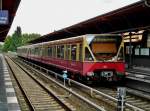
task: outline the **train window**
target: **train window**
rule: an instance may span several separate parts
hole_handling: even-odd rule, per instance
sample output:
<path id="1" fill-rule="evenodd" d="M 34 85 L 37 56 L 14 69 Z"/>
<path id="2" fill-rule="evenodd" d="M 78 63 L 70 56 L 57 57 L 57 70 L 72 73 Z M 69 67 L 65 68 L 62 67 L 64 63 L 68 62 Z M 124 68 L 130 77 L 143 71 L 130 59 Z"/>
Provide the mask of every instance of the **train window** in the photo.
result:
<path id="1" fill-rule="evenodd" d="M 42 48 L 40 46 L 38 49 L 37 55 L 42 56 Z"/>
<path id="2" fill-rule="evenodd" d="M 33 49 L 33 55 L 36 55 L 36 49 Z"/>
<path id="3" fill-rule="evenodd" d="M 86 46 L 85 51 L 85 61 L 93 61 L 93 58 L 88 48 Z"/>
<path id="4" fill-rule="evenodd" d="M 70 45 L 67 45 L 66 48 L 66 59 L 69 60 L 70 60 Z"/>
<path id="5" fill-rule="evenodd" d="M 47 48 L 43 47 L 41 49 L 42 56 L 45 56 L 46 54 L 46 49 Z"/>
<path id="6" fill-rule="evenodd" d="M 60 45 L 62 46 L 57 46 L 57 56 L 58 58 L 62 58 L 63 60 L 64 56 L 64 45 Z"/>
<path id="7" fill-rule="evenodd" d="M 52 57 L 52 47 L 48 47 L 48 56 L 51 57 Z"/>
<path id="8" fill-rule="evenodd" d="M 53 46 L 53 57 L 56 57 L 56 46 Z"/>
<path id="9" fill-rule="evenodd" d="M 122 46 L 121 49 L 119 51 L 117 60 L 120 61 L 124 60 L 124 50 Z"/>
<path id="10" fill-rule="evenodd" d="M 82 61 L 82 55 L 83 57 L 82 52 L 82 44 L 80 44 L 79 47 L 79 61 Z"/>
<path id="11" fill-rule="evenodd" d="M 35 53 L 34 49 L 30 50 L 32 51 L 32 55 L 34 55 L 34 51 Z"/>
<path id="12" fill-rule="evenodd" d="M 44 52 L 45 56 L 48 56 L 48 47 L 44 47 Z"/>
<path id="13" fill-rule="evenodd" d="M 71 45 L 71 58 L 72 60 L 76 60 L 76 55 L 77 45 Z"/>
<path id="14" fill-rule="evenodd" d="M 57 58 L 58 58 L 62 57 L 60 56 L 61 54 L 61 47 L 59 46 L 57 46 Z"/>
<path id="15" fill-rule="evenodd" d="M 64 46 L 63 44 L 60 48 L 60 58 L 62 58 L 63 60 L 64 56 Z"/>
<path id="16" fill-rule="evenodd" d="M 38 48 L 35 48 L 34 50 L 34 54 L 37 55 L 37 54 L 38 50 L 37 52 Z"/>
<path id="17" fill-rule="evenodd" d="M 41 52 L 39 47 L 36 47 L 35 50 L 35 55 L 40 55 L 40 51 Z"/>

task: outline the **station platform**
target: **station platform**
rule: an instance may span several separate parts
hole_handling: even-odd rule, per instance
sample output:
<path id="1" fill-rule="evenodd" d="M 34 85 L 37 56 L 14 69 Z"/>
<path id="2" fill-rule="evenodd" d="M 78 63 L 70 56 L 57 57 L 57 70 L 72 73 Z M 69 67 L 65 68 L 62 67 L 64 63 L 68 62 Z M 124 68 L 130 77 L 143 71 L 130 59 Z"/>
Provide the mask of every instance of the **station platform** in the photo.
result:
<path id="1" fill-rule="evenodd" d="M 0 54 L 0 111 L 21 111 L 18 102 L 15 92 L 15 91 L 12 84 L 8 69 L 7 70 L 6 62 L 2 54 Z"/>

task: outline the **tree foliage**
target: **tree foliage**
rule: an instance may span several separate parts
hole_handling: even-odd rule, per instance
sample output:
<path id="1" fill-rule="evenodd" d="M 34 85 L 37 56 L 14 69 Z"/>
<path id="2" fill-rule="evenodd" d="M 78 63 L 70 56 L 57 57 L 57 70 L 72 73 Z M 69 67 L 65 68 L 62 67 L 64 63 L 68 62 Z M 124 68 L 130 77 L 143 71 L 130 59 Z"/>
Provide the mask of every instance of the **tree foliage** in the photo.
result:
<path id="1" fill-rule="evenodd" d="M 16 31 L 11 35 L 13 36 L 7 36 L 4 42 L 3 48 L 1 49 L 5 52 L 10 51 L 16 51 L 17 49 L 17 47 L 24 45 L 25 45 L 30 41 L 35 39 L 41 36 L 40 34 L 34 34 L 36 33 L 29 34 L 25 33 L 27 34 L 22 34 L 21 27 L 18 26 L 16 29 Z"/>

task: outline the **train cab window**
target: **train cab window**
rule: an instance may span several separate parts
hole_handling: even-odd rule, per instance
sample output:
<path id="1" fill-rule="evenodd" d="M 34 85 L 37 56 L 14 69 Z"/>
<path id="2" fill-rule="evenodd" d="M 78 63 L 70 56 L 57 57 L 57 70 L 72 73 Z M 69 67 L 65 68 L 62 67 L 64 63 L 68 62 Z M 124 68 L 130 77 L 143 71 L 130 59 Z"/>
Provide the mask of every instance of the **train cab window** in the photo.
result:
<path id="1" fill-rule="evenodd" d="M 122 46 L 118 53 L 118 56 L 117 60 L 119 61 L 123 61 L 124 59 L 124 50 Z"/>
<path id="2" fill-rule="evenodd" d="M 77 45 L 71 45 L 71 58 L 72 60 L 76 60 L 76 55 Z"/>
<path id="3" fill-rule="evenodd" d="M 70 60 L 70 49 L 71 51 L 70 45 L 67 45 L 66 48 L 66 60 Z"/>
<path id="4" fill-rule="evenodd" d="M 52 57 L 52 47 L 48 47 L 48 56 L 51 57 Z"/>
<path id="5" fill-rule="evenodd" d="M 86 46 L 85 51 L 85 61 L 93 61 L 93 58 L 88 48 Z"/>

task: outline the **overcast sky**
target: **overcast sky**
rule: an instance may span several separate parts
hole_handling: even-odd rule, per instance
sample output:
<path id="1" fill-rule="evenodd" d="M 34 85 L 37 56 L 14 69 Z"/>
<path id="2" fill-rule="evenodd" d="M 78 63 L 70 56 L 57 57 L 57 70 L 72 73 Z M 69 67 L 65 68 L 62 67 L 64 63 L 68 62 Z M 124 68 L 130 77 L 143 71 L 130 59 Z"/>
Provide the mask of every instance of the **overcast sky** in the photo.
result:
<path id="1" fill-rule="evenodd" d="M 42 35 L 47 34 L 56 30 L 56 31 L 61 29 L 72 25 L 86 20 L 100 15 L 119 8 L 138 1 L 140 0 L 21 0 L 21 2 L 16 15 L 13 23 L 11 28 L 9 32 L 9 36 L 10 35 L 13 33 L 17 26 L 21 26 L 23 34 L 24 33 L 38 33 Z"/>

